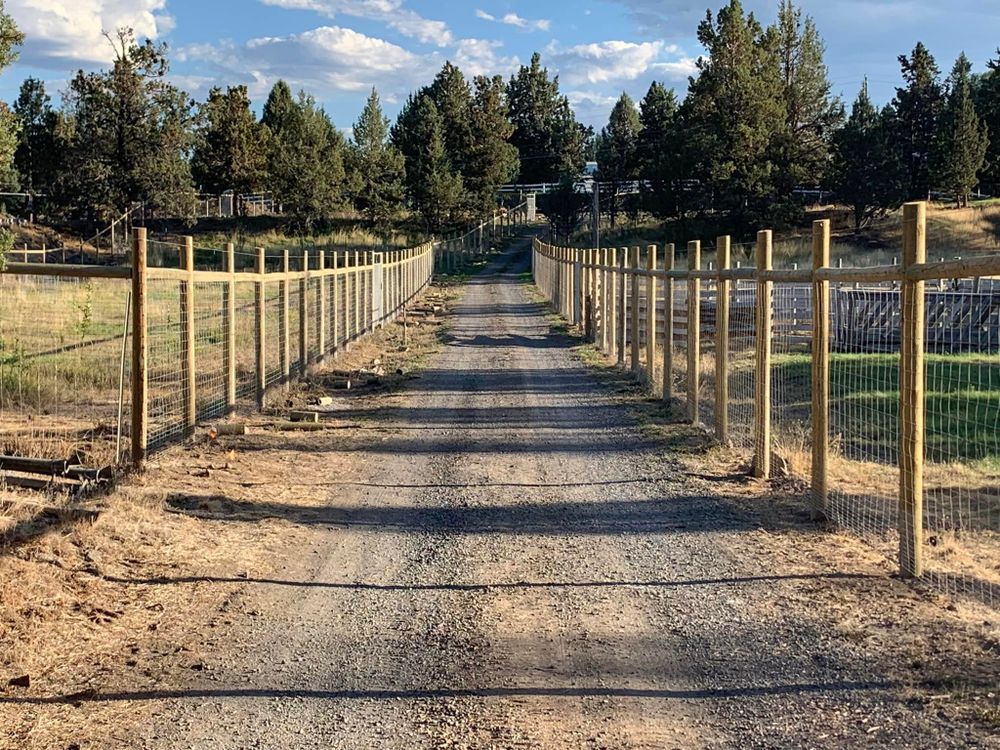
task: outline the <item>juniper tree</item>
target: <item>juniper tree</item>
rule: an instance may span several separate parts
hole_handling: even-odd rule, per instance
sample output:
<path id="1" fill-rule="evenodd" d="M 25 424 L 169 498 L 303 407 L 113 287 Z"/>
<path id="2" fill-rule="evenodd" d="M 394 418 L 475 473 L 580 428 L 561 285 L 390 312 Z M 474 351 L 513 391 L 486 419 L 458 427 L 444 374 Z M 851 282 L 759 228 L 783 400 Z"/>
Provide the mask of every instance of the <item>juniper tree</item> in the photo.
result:
<path id="1" fill-rule="evenodd" d="M 212 88 L 206 102 L 199 106 L 200 119 L 192 162 L 193 177 L 202 190 L 217 194 L 232 190 L 237 194 L 263 190 L 266 185 L 268 160 L 268 129 L 258 122 L 252 112 L 246 86 L 235 86 L 223 91 L 219 88 Z"/>
<path id="2" fill-rule="evenodd" d="M 429 94 L 423 94 L 415 101 L 412 108 L 414 128 L 412 132 L 414 148 L 406 163 L 407 181 L 414 207 L 422 217 L 427 229 L 433 232 L 439 232 L 453 219 L 461 204 L 463 192 L 461 178 L 453 169 L 446 150 L 443 119 Z"/>
<path id="3" fill-rule="evenodd" d="M 624 92 L 619 98 L 611 112 L 608 124 L 600 133 L 597 149 L 598 173 L 601 182 L 607 184 L 611 224 L 613 228 L 616 223 L 618 208 L 618 193 L 622 182 L 635 180 L 639 173 L 639 141 L 642 126 L 639 113 L 633 100 Z"/>
<path id="4" fill-rule="evenodd" d="M 348 152 L 351 194 L 358 209 L 380 230 L 386 230 L 401 207 L 404 195 L 404 159 L 399 150 L 389 142 L 389 124 L 383 113 L 377 91 L 373 88 L 364 108 L 353 128 L 353 139 Z"/>
<path id="5" fill-rule="evenodd" d="M 52 108 L 50 99 L 41 80 L 29 77 L 21 85 L 18 97 L 13 106 L 18 128 L 18 141 L 14 159 L 14 165 L 19 175 L 21 188 L 30 193 L 45 192 L 50 189 L 59 172 L 61 149 L 57 136 L 60 115 Z"/>
<path id="6" fill-rule="evenodd" d="M 477 216 L 487 215 L 495 205 L 499 187 L 515 179 L 518 169 L 518 151 L 510 141 L 515 130 L 509 119 L 505 88 L 500 76 L 491 77 L 479 76 L 475 78 L 471 120 L 471 147 L 464 170 L 464 178 L 470 207 Z"/>
<path id="7" fill-rule="evenodd" d="M 640 130 L 637 149 L 638 173 L 641 183 L 642 202 L 646 210 L 656 216 L 663 218 L 678 215 L 678 183 L 683 174 L 680 152 L 677 145 L 678 106 L 675 94 L 661 83 L 653 80 L 639 107 Z"/>
<path id="8" fill-rule="evenodd" d="M 953 195 L 958 206 L 967 205 L 970 192 L 977 183 L 986 163 L 986 156 L 989 140 L 987 128 L 976 112 L 972 97 L 970 80 L 971 64 L 963 52 L 956 62 L 948 82 L 948 96 L 941 118 L 941 129 L 938 137 L 934 176 L 936 185 Z"/>
<path id="9" fill-rule="evenodd" d="M 986 162 L 983 172 L 983 179 L 994 193 L 1000 188 L 1000 49 L 998 49 L 996 58 L 988 61 L 986 73 L 973 77 L 973 100 L 977 113 L 983 120 L 988 130 L 989 140 L 986 157 Z"/>
<path id="10" fill-rule="evenodd" d="M 908 199 L 926 199 L 932 186 L 932 161 L 937 149 L 937 141 L 940 130 L 940 118 L 944 103 L 944 99 L 939 79 L 939 70 L 932 55 L 919 41 L 909 57 L 902 55 L 898 58 L 906 86 L 898 88 L 893 102 L 894 120 L 894 136 L 900 159 L 905 166 L 907 176 L 906 191 Z"/>
<path id="11" fill-rule="evenodd" d="M 833 135 L 830 183 L 839 200 L 852 208 L 854 229 L 857 231 L 872 220 L 898 207 L 902 201 L 904 176 L 901 171 L 891 139 L 891 110 L 887 109 L 880 112 L 871 101 L 866 80 L 852 107 L 851 113 L 844 127 Z"/>

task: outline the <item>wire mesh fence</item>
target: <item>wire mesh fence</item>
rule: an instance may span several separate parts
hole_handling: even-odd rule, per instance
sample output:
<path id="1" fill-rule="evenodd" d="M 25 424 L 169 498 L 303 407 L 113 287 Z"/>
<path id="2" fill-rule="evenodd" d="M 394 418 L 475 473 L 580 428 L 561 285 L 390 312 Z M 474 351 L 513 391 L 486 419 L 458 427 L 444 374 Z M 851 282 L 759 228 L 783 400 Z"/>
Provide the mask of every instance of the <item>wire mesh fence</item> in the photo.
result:
<path id="1" fill-rule="evenodd" d="M 945 592 L 966 594 L 994 606 L 1000 603 L 1000 284 L 1000 258 L 991 245 L 977 255 L 963 234 L 963 256 L 946 260 L 949 239 L 938 226 L 932 234 L 943 247 L 925 249 L 924 204 L 909 204 L 894 231 L 901 245 L 860 258 L 831 247 L 828 222 L 818 222 L 813 236 L 774 242 L 767 231 L 754 244 L 731 246 L 731 261 L 719 269 L 720 247 L 689 245 L 672 271 L 663 260 L 649 264 L 650 251 L 630 251 L 624 264 L 612 262 L 613 253 L 555 247 L 536 241 L 533 262 L 535 283 L 554 307 L 659 394 L 664 394 L 664 370 L 690 421 L 710 428 L 751 459 L 750 468 L 758 476 L 791 475 L 810 483 L 809 501 L 815 511 L 897 559 L 904 576 L 919 577 Z M 615 353 L 598 322 L 609 317 L 626 344 Z M 666 349 L 667 307 L 673 312 L 672 348 Z M 612 279 L 612 294 L 605 294 L 588 279 Z M 655 283 L 655 316 L 649 318 L 650 285 Z M 660 341 L 649 349 L 650 333 Z"/>

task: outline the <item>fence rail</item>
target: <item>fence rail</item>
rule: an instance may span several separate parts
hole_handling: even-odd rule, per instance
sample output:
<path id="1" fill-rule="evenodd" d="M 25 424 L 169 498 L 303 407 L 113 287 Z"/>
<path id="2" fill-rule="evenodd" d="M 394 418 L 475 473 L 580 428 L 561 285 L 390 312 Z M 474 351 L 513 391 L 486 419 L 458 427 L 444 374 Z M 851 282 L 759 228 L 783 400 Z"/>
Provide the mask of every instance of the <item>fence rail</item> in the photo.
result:
<path id="1" fill-rule="evenodd" d="M 753 248 L 756 267 L 731 268 L 732 244 L 728 236 L 716 239 L 717 269 L 701 268 L 701 242 L 688 243 L 686 269 L 675 264 L 675 248 L 566 248 L 535 241 L 532 264 L 535 283 L 555 308 L 603 351 L 669 401 L 680 395 L 690 422 L 707 426 L 720 441 L 747 452 L 753 475 L 796 474 L 809 482 L 813 513 L 856 532 L 897 559 L 903 577 L 920 577 L 950 592 L 964 592 L 991 604 L 1000 604 L 1000 296 L 989 277 L 1000 276 L 1000 255 L 936 262 L 926 261 L 926 203 L 905 205 L 902 265 L 862 268 L 830 267 L 830 222 L 814 222 L 812 269 L 774 269 L 771 231 L 761 231 Z"/>
<path id="2" fill-rule="evenodd" d="M 434 274 L 452 271 L 486 256 L 492 240 L 511 234 L 530 217 L 527 204 L 501 212 L 461 234 L 399 251 L 331 251 L 310 247 L 297 252 L 240 251 L 231 244 L 221 248 L 195 248 L 193 237 L 165 243 L 148 237 L 145 228 L 135 227 L 130 265 L 72 265 L 11 261 L 0 270 L 0 457 L 73 459 L 72 464 L 103 467 L 127 462 L 139 467 L 149 452 L 192 434 L 198 422 L 265 406 L 273 394 L 373 330 L 401 315 L 407 303 L 430 282 Z M 158 260 L 178 267 L 158 267 Z"/>

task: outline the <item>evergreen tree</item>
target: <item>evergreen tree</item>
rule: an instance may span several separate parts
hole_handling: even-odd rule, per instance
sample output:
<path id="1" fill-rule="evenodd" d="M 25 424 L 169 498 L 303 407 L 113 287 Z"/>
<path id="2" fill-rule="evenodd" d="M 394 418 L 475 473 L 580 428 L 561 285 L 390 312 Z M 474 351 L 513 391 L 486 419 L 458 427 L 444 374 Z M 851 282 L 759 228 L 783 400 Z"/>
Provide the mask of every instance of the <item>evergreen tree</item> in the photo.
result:
<path id="1" fill-rule="evenodd" d="M 639 113 L 631 97 L 623 92 L 611 112 L 608 125 L 602 130 L 598 142 L 597 155 L 599 180 L 606 186 L 612 228 L 616 224 L 618 208 L 618 192 L 621 188 L 621 183 L 637 179 L 639 172 L 639 141 L 642 126 Z"/>
<path id="2" fill-rule="evenodd" d="M 18 183 L 14 162 L 15 154 L 19 145 L 19 119 L 5 103 L 0 103 L 0 184 L 9 187 L 16 187 Z M 18 56 L 18 49 L 25 39 L 13 19 L 5 10 L 4 0 L 0 0 L 0 72 L 15 62 Z M 0 243 L 0 260 L 2 260 L 3 249 L 12 242 L 12 237 L 5 235 Z"/>
<path id="3" fill-rule="evenodd" d="M 424 91 L 434 103 L 442 121 L 445 149 L 452 167 L 464 174 L 470 158 L 473 142 L 471 121 L 472 117 L 472 91 L 461 70 L 450 62 L 446 62 L 431 84 Z"/>
<path id="4" fill-rule="evenodd" d="M 363 111 L 354 126 L 353 139 L 349 152 L 351 180 L 351 191 L 356 206 L 379 229 L 386 230 L 399 209 L 404 196 L 404 159 L 402 153 L 388 141 L 389 124 L 383 113 L 377 91 L 373 88 Z"/>
<path id="5" fill-rule="evenodd" d="M 958 206 L 967 205 L 969 193 L 978 182 L 980 174 L 985 166 L 989 140 L 987 128 L 976 112 L 971 93 L 971 63 L 963 52 L 956 62 L 948 82 L 948 98 L 942 114 L 935 171 L 935 185 L 954 195 Z"/>
<path id="6" fill-rule="evenodd" d="M 689 145 L 696 159 L 696 173 L 703 185 L 714 193 L 716 207 L 729 211 L 738 234 L 743 235 L 765 218 L 774 189 L 773 164 L 769 157 L 776 133 L 785 121 L 783 92 L 773 42 L 766 38 L 760 25 L 752 15 L 745 15 L 740 0 L 731 0 L 714 19 L 710 11 L 698 28 L 698 38 L 708 54 L 698 60 L 698 76 L 690 81 L 688 98 L 685 105 Z"/>
<path id="7" fill-rule="evenodd" d="M 907 199 L 927 199 L 931 188 L 932 176 L 932 162 L 936 150 L 944 99 L 939 80 L 939 71 L 934 59 L 925 46 L 918 42 L 910 57 L 902 56 L 898 57 L 905 85 L 898 89 L 893 103 L 895 139 L 899 152 L 899 157 L 907 168 Z"/>
<path id="8" fill-rule="evenodd" d="M 560 179 L 558 186 L 553 190 L 545 194 L 538 196 L 540 210 L 549 221 L 551 233 L 554 237 L 568 242 L 571 234 L 577 229 L 583 217 L 589 209 L 591 198 L 587 195 L 578 191 L 573 178 L 570 174 L 564 174 Z"/>
<path id="9" fill-rule="evenodd" d="M 796 186 L 820 184 L 829 166 L 831 135 L 843 124 L 844 109 L 838 97 L 833 97 L 824 58 L 825 46 L 811 17 L 804 17 L 792 0 L 781 0 L 777 24 L 767 31 L 775 48 L 780 75 L 785 118 L 783 130 L 777 134 L 774 151 L 776 191 L 781 198 L 788 198 Z"/>
<path id="10" fill-rule="evenodd" d="M 542 67 L 539 53 L 534 53 L 529 66 L 523 66 L 512 76 L 508 85 L 508 100 L 514 132 L 511 141 L 517 148 L 520 158 L 520 173 L 517 181 L 524 183 L 552 182 L 557 180 L 560 174 L 578 174 L 584 165 L 588 131 L 577 122 L 567 99 L 559 93 L 558 77 L 550 78 L 547 69 Z"/>
<path id="11" fill-rule="evenodd" d="M 61 204 L 67 213 L 105 221 L 119 214 L 136 202 L 144 202 L 149 212 L 178 216 L 189 215 L 194 204 L 190 166 L 187 158 L 192 145 L 191 103 L 187 96 L 165 80 L 169 69 L 165 45 L 155 45 L 148 40 L 138 45 L 130 29 L 119 29 L 113 40 L 116 56 L 111 70 L 85 74 L 82 70 L 73 78 L 64 97 L 64 105 L 73 122 L 72 137 L 68 145 L 67 164 L 58 185 Z"/>
<path id="12" fill-rule="evenodd" d="M 675 94 L 661 83 L 654 80 L 640 103 L 640 129 L 637 150 L 637 157 L 639 165 L 638 174 L 641 181 L 642 201 L 646 210 L 658 217 L 665 218 L 676 214 L 675 184 L 681 176 L 678 151 L 675 147 L 678 116 L 678 107 Z"/>
<path id="13" fill-rule="evenodd" d="M 996 58 L 987 62 L 987 70 L 983 75 L 973 77 L 973 102 L 977 112 L 983 120 L 990 135 L 985 167 L 983 171 L 983 181 L 995 195 L 1000 188 L 1000 49 L 998 49 Z"/>
<path id="14" fill-rule="evenodd" d="M 195 180 L 202 190 L 216 195 L 231 190 L 238 194 L 262 190 L 266 182 L 268 153 L 267 129 L 257 122 L 251 108 L 246 86 L 229 87 L 225 93 L 217 87 L 211 91 L 207 101 L 200 106 L 200 125 L 192 160 L 192 172 Z"/>
<path id="15" fill-rule="evenodd" d="M 472 141 L 468 159 L 464 169 L 464 176 L 470 207 L 476 216 L 485 216 L 495 207 L 499 187 L 515 179 L 519 164 L 517 148 L 510 142 L 514 129 L 509 119 L 504 82 L 500 76 L 492 77 L 478 76 L 474 82 L 475 91 L 472 105 L 471 126 Z"/>
<path id="16" fill-rule="evenodd" d="M 874 219 L 898 207 L 902 201 L 905 178 L 891 141 L 891 110 L 878 111 L 871 102 L 866 81 L 863 85 L 852 108 L 851 114 L 844 127 L 833 135 L 830 183 L 840 201 L 852 207 L 854 227 L 856 231 Z"/>
<path id="17" fill-rule="evenodd" d="M 345 141 L 328 116 L 316 103 L 313 97 L 301 91 L 297 100 L 292 98 L 291 90 L 283 80 L 273 86 L 263 110 L 261 123 L 267 135 L 267 184 L 276 192 L 286 211 L 305 227 L 326 219 L 343 204 L 347 187 L 345 172 Z"/>
<path id="18" fill-rule="evenodd" d="M 31 194 L 46 192 L 52 187 L 60 168 L 60 148 L 57 140 L 58 114 L 51 106 L 50 99 L 41 80 L 29 77 L 23 82 L 13 109 L 18 125 L 19 135 L 17 147 L 14 157 L 14 164 L 19 175 L 21 188 Z"/>
<path id="19" fill-rule="evenodd" d="M 461 177 L 453 170 L 446 151 L 443 118 L 428 93 L 417 98 L 412 108 L 414 124 L 412 135 L 416 148 L 406 163 L 406 176 L 414 207 L 422 217 L 428 230 L 438 233 L 452 220 L 460 206 L 463 194 Z"/>

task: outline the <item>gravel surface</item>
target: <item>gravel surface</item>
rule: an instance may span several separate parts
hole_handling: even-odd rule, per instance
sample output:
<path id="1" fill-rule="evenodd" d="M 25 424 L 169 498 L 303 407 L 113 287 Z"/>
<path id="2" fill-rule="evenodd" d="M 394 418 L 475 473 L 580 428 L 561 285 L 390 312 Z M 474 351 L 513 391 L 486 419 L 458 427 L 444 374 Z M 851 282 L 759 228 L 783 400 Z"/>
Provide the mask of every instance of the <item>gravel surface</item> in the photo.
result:
<path id="1" fill-rule="evenodd" d="M 801 573 L 790 575 L 759 550 L 764 533 L 746 514 L 684 478 L 678 464 L 572 356 L 568 338 L 552 333 L 543 308 L 532 301 L 519 275 L 527 268 L 527 246 L 522 244 L 469 284 L 443 349 L 400 398 L 375 399 L 361 409 L 367 425 L 352 437 L 301 437 L 301 451 L 353 451 L 360 473 L 332 490 L 327 506 L 303 508 L 286 494 L 268 512 L 311 530 L 310 542 L 288 552 L 275 578 L 242 583 L 225 643 L 204 654 L 204 668 L 158 691 L 101 696 L 99 700 L 154 701 L 156 718 L 132 742 L 150 748 L 333 748 L 496 747 L 691 748 L 994 747 L 989 738 L 953 726 L 890 680 L 878 654 L 792 594 L 806 587 L 837 588 L 842 580 L 822 565 L 799 559 Z"/>

